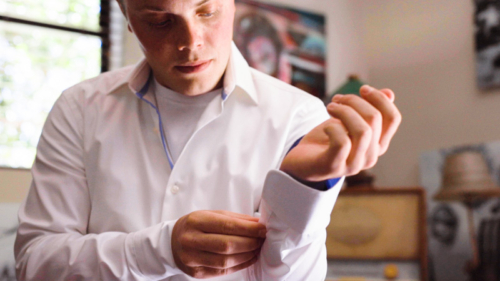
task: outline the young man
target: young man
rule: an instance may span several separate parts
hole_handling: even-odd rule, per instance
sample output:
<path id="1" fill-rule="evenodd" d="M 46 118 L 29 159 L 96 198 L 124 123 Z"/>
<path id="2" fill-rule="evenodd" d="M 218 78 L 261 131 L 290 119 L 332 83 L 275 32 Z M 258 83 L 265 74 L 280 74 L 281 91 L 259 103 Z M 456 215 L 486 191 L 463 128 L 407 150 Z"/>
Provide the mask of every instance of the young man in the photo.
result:
<path id="1" fill-rule="evenodd" d="M 325 228 L 344 177 L 372 167 L 385 151 L 401 120 L 401 116 L 393 103 L 394 95 L 390 90 L 378 90 L 364 85 L 360 96 L 337 96 L 327 109 L 314 97 L 250 68 L 232 43 L 232 29 L 235 9 L 234 0 L 124 0 L 120 5 L 128 21 L 129 30 L 137 36 L 146 58 L 137 65 L 101 75 L 72 87 L 63 93 L 49 115 L 41 137 L 36 160 L 32 169 L 33 181 L 29 194 L 19 213 L 20 223 L 15 248 L 18 280 L 187 280 L 213 277 L 217 280 L 323 280 L 326 273 Z"/>

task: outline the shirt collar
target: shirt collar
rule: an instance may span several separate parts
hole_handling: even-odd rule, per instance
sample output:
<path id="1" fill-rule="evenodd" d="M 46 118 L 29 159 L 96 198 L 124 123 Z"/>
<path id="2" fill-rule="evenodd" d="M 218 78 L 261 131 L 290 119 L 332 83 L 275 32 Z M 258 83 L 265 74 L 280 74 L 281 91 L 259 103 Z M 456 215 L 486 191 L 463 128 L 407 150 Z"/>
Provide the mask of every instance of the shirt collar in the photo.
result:
<path id="1" fill-rule="evenodd" d="M 137 93 L 141 91 L 144 87 L 148 81 L 150 77 L 151 69 L 148 63 L 147 62 L 146 58 L 142 58 L 136 65 L 130 73 L 126 79 L 126 83 L 127 82 L 130 89 L 133 93 Z"/>
<path id="2" fill-rule="evenodd" d="M 231 49 L 231 53 L 227 67 L 224 76 L 223 90 L 223 95 L 228 96 L 232 94 L 238 89 L 250 97 L 254 103 L 258 104 L 258 100 L 255 87 L 252 76 L 250 67 L 236 46 L 233 41 Z M 140 92 L 148 81 L 150 75 L 151 69 L 145 58 L 144 58 L 135 65 L 130 73 L 124 77 L 123 83 L 128 84 L 129 89 L 134 93 Z"/>
<path id="3" fill-rule="evenodd" d="M 236 46 L 233 41 L 232 45 L 231 54 L 225 74 L 224 79 L 224 92 L 228 95 L 232 94 L 237 88 L 241 89 L 245 93 L 257 104 L 258 100 L 254 83 L 250 68 L 247 62 Z"/>

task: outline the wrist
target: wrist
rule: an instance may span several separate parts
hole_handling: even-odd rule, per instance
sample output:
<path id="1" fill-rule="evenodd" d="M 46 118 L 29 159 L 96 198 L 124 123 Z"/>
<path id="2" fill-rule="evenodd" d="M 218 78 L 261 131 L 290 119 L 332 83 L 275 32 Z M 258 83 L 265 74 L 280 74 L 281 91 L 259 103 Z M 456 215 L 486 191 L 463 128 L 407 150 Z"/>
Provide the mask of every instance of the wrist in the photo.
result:
<path id="1" fill-rule="evenodd" d="M 312 188 L 317 190 L 324 191 L 328 189 L 326 183 L 326 181 L 311 181 L 305 180 L 290 173 L 284 170 L 280 170 L 285 173 L 295 180 L 296 181 L 304 185 Z"/>

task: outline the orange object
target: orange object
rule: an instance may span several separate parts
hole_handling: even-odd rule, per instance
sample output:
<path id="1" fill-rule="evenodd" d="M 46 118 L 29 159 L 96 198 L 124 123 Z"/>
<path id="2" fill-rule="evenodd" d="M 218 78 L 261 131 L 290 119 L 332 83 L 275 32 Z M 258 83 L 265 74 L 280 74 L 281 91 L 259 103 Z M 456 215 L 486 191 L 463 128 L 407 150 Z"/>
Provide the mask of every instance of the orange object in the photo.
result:
<path id="1" fill-rule="evenodd" d="M 397 265 L 393 264 L 387 264 L 384 269 L 384 273 L 385 277 L 389 279 L 393 279 L 397 277 L 398 275 L 398 269 Z"/>

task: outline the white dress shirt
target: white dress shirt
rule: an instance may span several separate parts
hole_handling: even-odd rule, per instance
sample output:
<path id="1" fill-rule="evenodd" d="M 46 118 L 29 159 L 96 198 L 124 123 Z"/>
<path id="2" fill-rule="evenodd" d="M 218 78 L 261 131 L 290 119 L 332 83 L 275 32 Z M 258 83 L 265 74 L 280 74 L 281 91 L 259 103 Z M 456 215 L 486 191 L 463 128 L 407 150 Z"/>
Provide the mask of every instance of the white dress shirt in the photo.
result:
<path id="1" fill-rule="evenodd" d="M 172 158 L 172 162 L 175 163 L 179 157 L 186 144 L 194 133 L 202 115 L 206 110 L 208 104 L 216 98 L 220 97 L 222 90 L 220 88 L 202 95 L 192 96 L 188 96 L 178 93 L 159 84 L 156 79 L 151 79 L 150 85 L 155 95 L 158 109 L 161 116 L 167 148 Z"/>
<path id="2" fill-rule="evenodd" d="M 250 68 L 233 43 L 231 58 L 225 73 L 223 93 L 208 104 L 193 133 L 171 169 L 162 141 L 160 124 L 155 97 L 147 88 L 151 70 L 145 59 L 135 66 L 107 73 L 81 83 L 65 91 L 55 104 L 45 124 L 32 170 L 33 180 L 29 193 L 19 212 L 20 224 L 15 246 L 16 268 L 19 280 L 193 280 L 176 267 L 171 250 L 171 233 L 177 219 L 196 210 L 224 210 L 251 215 L 261 212 L 261 221 L 266 224 L 268 231 L 259 261 L 249 268 L 214 280 L 324 280 L 326 273 L 325 229 L 329 222 L 330 214 L 343 180 L 327 191 L 319 191 L 299 183 L 278 169 L 282 160 L 294 142 L 330 116 L 320 100 L 278 80 Z"/>

